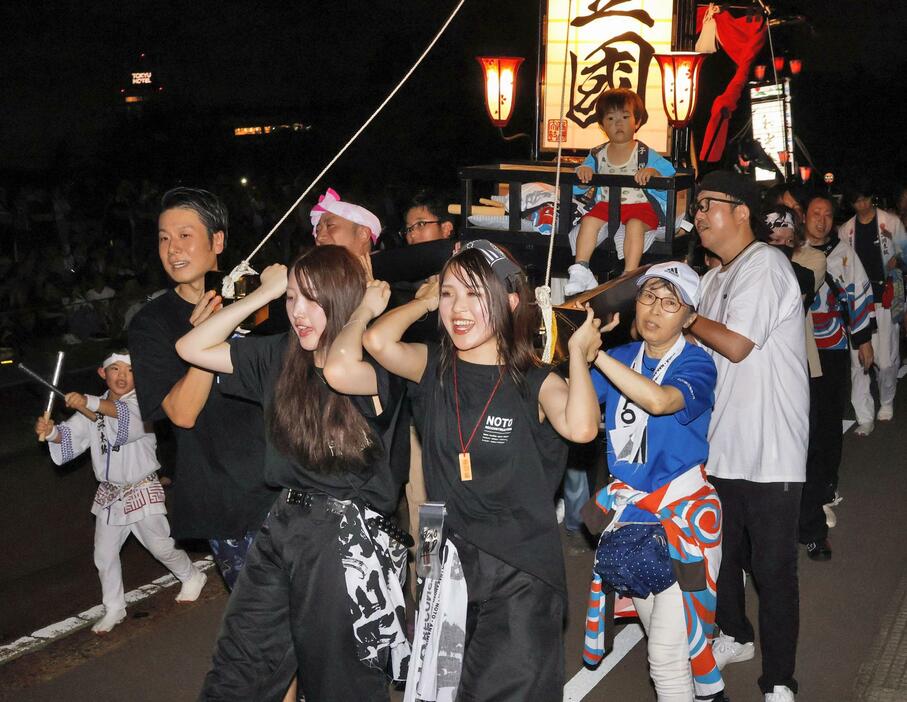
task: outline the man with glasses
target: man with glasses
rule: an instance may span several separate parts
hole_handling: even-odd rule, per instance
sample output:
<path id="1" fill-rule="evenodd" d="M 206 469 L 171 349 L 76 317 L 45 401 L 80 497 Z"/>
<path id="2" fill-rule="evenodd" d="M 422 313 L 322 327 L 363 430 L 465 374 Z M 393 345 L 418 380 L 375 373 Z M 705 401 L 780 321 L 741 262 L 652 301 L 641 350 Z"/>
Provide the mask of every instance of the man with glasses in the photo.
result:
<path id="1" fill-rule="evenodd" d="M 718 666 L 753 658 L 755 632 L 745 613 L 744 566 L 750 566 L 759 591 L 759 624 L 763 670 L 758 682 L 767 702 L 791 702 L 798 688 L 794 673 L 799 623 L 797 557 L 799 506 L 805 471 L 808 436 L 809 392 L 805 345 L 805 322 L 798 284 L 790 263 L 780 250 L 755 240 L 753 219 L 760 211 L 759 191 L 754 182 L 737 173 L 716 171 L 703 178 L 693 208 L 694 222 L 703 244 L 722 261 L 703 277 L 699 315 L 690 330 L 711 351 L 718 373 L 714 408 L 709 430 L 709 457 L 706 469 L 723 505 L 722 560 L 717 583 L 716 621 L 722 632 L 712 645 Z"/>
<path id="2" fill-rule="evenodd" d="M 442 239 L 450 239 L 454 233 L 454 224 L 443 201 L 428 191 L 423 190 L 413 197 L 407 207 L 404 218 L 405 224 L 401 230 L 401 234 L 409 246 Z"/>

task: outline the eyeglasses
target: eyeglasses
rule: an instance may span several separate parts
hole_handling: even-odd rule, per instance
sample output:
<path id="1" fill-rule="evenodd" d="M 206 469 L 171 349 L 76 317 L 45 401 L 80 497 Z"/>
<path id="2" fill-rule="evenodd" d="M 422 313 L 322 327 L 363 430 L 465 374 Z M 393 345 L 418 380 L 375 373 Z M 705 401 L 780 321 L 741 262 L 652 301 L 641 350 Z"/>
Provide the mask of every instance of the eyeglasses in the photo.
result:
<path id="1" fill-rule="evenodd" d="M 407 227 L 402 228 L 400 232 L 404 237 L 408 235 L 415 230 L 421 230 L 425 226 L 429 224 L 436 224 L 440 223 L 440 220 L 420 220 Z"/>
<path id="2" fill-rule="evenodd" d="M 711 203 L 716 202 L 730 204 L 736 207 L 737 206 L 744 204 L 742 201 L 712 197 L 704 197 L 689 205 L 688 214 L 693 218 L 697 212 L 705 213 L 709 211 Z"/>
<path id="3" fill-rule="evenodd" d="M 662 310 L 668 313 L 674 313 L 680 310 L 683 304 L 673 297 L 668 296 L 660 297 L 648 290 L 641 290 L 637 295 L 636 299 L 645 306 L 652 306 L 659 300 Z"/>

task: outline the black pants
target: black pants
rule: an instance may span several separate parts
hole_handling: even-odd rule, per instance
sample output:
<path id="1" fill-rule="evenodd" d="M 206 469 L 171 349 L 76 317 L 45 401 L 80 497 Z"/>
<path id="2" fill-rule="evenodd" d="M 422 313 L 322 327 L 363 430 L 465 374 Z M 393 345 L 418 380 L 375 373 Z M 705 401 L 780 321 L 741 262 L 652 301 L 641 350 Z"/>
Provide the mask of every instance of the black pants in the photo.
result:
<path id="1" fill-rule="evenodd" d="M 822 506 L 834 499 L 838 481 L 838 472 L 841 460 L 843 439 L 842 423 L 845 410 L 850 398 L 850 383 L 851 363 L 849 351 L 818 351 L 823 375 L 810 380 L 810 435 L 807 461 L 806 482 L 803 487 L 800 516 L 799 539 L 802 544 L 825 539 L 829 533 Z"/>
<path id="2" fill-rule="evenodd" d="M 356 656 L 351 607 L 337 546 L 340 516 L 321 509 L 286 503 L 282 492 L 251 548 L 227 606 L 213 658 L 213 668 L 207 675 L 199 700 L 234 700 L 238 702 L 280 701 L 298 669 L 300 689 L 308 702 L 384 702 L 389 699 L 387 679 L 382 671 L 367 667 Z"/>
<path id="3" fill-rule="evenodd" d="M 564 672 L 564 651 L 563 640 L 565 596 L 535 576 L 514 568 L 453 534 L 467 583 L 468 599 L 464 661 L 457 697 L 458 702 L 492 701 L 497 702 L 560 702 L 563 698 Z"/>
<path id="4" fill-rule="evenodd" d="M 710 477 L 723 504 L 722 557 L 717 584 L 716 621 L 722 632 L 741 643 L 755 641 L 754 630 L 746 616 L 743 572 L 746 562 L 748 546 L 751 570 L 759 595 L 759 623 L 762 672 L 758 682 L 763 693 L 772 692 L 775 685 L 785 685 L 796 693 L 797 685 L 794 675 L 799 623 L 799 598 L 797 564 L 798 550 L 797 542 L 798 520 L 802 484 L 798 483 L 760 483 Z"/>

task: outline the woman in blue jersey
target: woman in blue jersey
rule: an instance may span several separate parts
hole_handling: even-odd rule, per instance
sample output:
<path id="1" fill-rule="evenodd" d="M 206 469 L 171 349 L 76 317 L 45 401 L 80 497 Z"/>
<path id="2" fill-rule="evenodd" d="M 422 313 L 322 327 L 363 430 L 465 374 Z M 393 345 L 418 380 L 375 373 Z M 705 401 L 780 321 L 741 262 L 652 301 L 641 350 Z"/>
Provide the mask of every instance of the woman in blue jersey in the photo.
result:
<path id="1" fill-rule="evenodd" d="M 712 359 L 701 347 L 685 341 L 683 332 L 695 319 L 699 293 L 699 276 L 685 264 L 673 261 L 652 266 L 637 282 L 636 325 L 642 339 L 598 354 L 592 380 L 605 407 L 608 462 L 613 481 L 596 496 L 595 503 L 602 511 L 615 513 L 597 551 L 592 600 L 601 601 L 601 587 L 631 596 L 647 634 L 650 672 L 660 702 L 722 699 L 724 686 L 713 657 L 709 639 L 713 628 L 715 580 L 720 559 L 720 502 L 705 477 L 704 465 L 708 457 L 708 432 L 717 373 Z M 587 624 L 585 659 L 594 664 L 601 656 L 605 619 L 595 614 Z M 628 557 L 626 545 L 630 540 L 644 546 Z M 617 325 L 615 319 L 604 330 Z"/>

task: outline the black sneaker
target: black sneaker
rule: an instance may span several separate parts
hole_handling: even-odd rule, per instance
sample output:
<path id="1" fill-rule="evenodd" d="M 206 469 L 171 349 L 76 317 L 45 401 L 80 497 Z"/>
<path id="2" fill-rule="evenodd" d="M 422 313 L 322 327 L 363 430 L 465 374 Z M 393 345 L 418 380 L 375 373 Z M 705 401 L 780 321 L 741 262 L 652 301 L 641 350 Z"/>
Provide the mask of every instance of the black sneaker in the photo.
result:
<path id="1" fill-rule="evenodd" d="M 807 553 L 810 559 L 817 561 L 829 561 L 832 557 L 832 550 L 828 538 L 817 541 L 813 541 L 806 544 Z"/>

